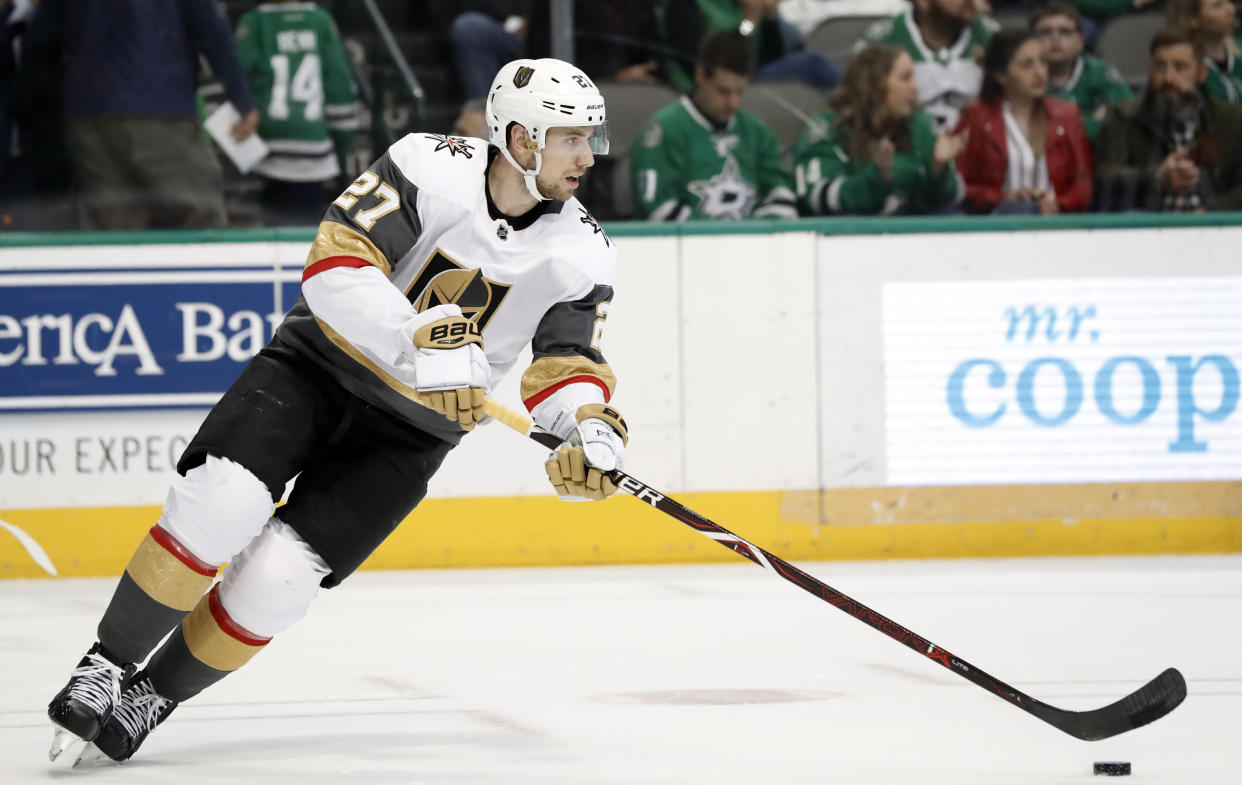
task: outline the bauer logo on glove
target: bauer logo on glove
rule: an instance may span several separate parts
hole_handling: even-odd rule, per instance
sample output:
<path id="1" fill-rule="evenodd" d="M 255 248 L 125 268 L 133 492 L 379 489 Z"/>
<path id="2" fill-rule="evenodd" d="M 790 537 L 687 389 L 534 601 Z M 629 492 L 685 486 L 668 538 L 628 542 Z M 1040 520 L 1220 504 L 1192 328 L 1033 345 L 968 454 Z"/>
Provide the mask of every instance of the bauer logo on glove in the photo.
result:
<path id="1" fill-rule="evenodd" d="M 483 416 L 482 407 L 490 381 L 490 367 L 483 349 L 483 341 L 478 324 L 463 316 L 458 306 L 450 304 L 434 307 L 418 314 L 403 326 L 400 338 L 400 350 L 406 366 L 412 369 L 415 392 L 411 399 L 457 423 L 463 430 L 470 431 Z"/>
<path id="2" fill-rule="evenodd" d="M 482 336 L 477 324 L 462 316 L 444 318 L 420 329 L 414 334 L 413 341 L 416 347 L 427 348 L 451 348 L 467 343 L 476 343 L 482 346 Z"/>

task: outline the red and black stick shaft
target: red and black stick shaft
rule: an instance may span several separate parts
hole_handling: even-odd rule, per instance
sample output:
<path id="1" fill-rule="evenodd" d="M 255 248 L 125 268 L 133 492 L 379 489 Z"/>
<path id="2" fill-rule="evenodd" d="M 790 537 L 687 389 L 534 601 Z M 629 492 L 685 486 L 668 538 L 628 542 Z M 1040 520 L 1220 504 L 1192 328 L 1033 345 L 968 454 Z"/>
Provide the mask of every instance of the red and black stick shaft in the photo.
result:
<path id="1" fill-rule="evenodd" d="M 1169 668 L 1135 692 L 1107 706 L 1087 711 L 1073 711 L 1060 709 L 1035 699 L 843 593 L 760 547 L 749 542 L 686 506 L 626 473 L 619 471 L 610 474 L 620 490 L 653 507 L 799 587 L 947 669 L 1064 732 L 1082 740 L 1100 740 L 1149 724 L 1174 710 L 1186 698 L 1186 685 L 1182 674 L 1174 668 Z M 487 414 L 554 451 L 562 442 L 555 436 L 535 429 L 532 420 L 488 398 L 483 409 Z"/>

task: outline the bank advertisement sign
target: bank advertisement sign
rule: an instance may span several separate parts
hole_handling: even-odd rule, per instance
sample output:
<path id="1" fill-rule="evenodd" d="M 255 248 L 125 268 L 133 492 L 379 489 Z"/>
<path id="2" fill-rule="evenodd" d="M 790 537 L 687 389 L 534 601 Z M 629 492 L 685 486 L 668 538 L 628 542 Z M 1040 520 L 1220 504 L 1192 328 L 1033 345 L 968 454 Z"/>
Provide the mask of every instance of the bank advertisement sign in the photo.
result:
<path id="1" fill-rule="evenodd" d="M 212 405 L 239 374 L 251 357 L 268 342 L 275 328 L 298 295 L 301 269 L 279 269 L 267 264 L 224 270 L 199 269 L 53 270 L 42 272 L 15 270 L 0 272 L 0 412 Z"/>
<path id="2" fill-rule="evenodd" d="M 1188 278 L 1108 278 L 914 282 L 888 282 L 881 287 L 887 484 L 891 486 L 1026 483 L 1082 483 L 1117 481 L 1242 480 L 1242 276 Z"/>

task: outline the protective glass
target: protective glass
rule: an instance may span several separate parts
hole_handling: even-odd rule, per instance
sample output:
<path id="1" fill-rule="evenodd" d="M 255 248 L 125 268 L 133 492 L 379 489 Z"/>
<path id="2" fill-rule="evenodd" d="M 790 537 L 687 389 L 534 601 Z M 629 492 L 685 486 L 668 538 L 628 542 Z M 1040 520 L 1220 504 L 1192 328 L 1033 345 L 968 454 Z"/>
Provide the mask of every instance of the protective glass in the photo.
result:
<path id="1" fill-rule="evenodd" d="M 567 156 L 580 155 L 587 149 L 594 155 L 607 155 L 610 145 L 607 124 L 593 126 L 553 127 L 547 130 L 545 140 L 545 150 L 554 154 Z"/>

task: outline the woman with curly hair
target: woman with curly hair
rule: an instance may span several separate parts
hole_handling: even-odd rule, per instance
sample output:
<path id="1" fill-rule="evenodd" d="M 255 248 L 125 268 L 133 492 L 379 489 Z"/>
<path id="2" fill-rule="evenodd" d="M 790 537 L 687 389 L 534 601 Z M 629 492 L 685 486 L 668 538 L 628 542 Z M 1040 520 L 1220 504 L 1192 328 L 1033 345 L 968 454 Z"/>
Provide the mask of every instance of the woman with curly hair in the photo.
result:
<path id="1" fill-rule="evenodd" d="M 1233 103 L 1242 103 L 1242 46 L 1233 34 L 1236 17 L 1236 10 L 1231 0 L 1174 0 L 1167 8 L 1167 21 L 1170 27 L 1183 30 L 1202 48 L 1208 71 L 1204 89 L 1208 96 Z"/>
<path id="2" fill-rule="evenodd" d="M 913 61 L 905 51 L 887 44 L 871 44 L 857 54 L 850 63 L 842 81 L 829 98 L 829 108 L 811 119 L 799 138 L 795 152 L 795 178 L 801 212 L 808 215 L 849 214 L 909 214 L 945 212 L 960 201 L 964 189 L 951 163 L 965 145 L 965 135 L 935 134 L 932 116 L 920 110 Z"/>

